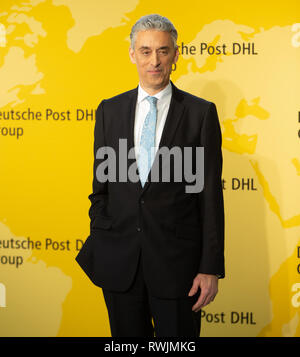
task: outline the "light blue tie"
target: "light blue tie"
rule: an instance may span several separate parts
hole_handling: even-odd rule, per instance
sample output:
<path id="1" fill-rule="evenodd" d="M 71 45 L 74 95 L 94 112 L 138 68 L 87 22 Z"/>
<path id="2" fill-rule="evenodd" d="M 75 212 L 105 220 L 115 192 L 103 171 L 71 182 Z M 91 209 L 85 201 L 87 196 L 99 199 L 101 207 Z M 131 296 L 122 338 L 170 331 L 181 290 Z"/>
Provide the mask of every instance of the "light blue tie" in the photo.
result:
<path id="1" fill-rule="evenodd" d="M 155 134 L 156 132 L 157 108 L 156 109 L 157 98 L 149 96 L 145 98 L 150 102 L 150 109 L 145 119 L 142 131 L 140 143 L 138 165 L 140 180 L 143 187 L 146 181 L 154 159 Z"/>

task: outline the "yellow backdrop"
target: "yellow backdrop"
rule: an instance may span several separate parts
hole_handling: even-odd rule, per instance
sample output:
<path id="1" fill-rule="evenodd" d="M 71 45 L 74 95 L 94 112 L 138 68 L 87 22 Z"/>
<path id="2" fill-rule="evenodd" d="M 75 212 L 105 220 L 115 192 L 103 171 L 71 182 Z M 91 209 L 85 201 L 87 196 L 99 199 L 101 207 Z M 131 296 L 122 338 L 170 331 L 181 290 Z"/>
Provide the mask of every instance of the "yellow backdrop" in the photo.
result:
<path id="1" fill-rule="evenodd" d="M 208 1 L 113 0 L 107 1 L 31 0 L 2 1 L 0 7 L 0 274 L 0 336 L 110 336 L 108 318 L 101 289 L 91 283 L 73 259 L 89 234 L 88 199 L 92 186 L 94 111 L 101 100 L 136 87 L 138 83 L 136 67 L 129 60 L 129 33 L 136 20 L 145 14 L 158 13 L 167 17 L 173 22 L 179 33 L 178 43 L 181 55 L 171 79 L 179 88 L 216 103 L 222 128 L 224 161 L 223 184 L 226 212 L 226 278 L 220 282 L 219 293 L 214 302 L 203 310 L 202 336 L 300 336 L 300 197 L 299 193 L 300 177 L 300 87 L 300 4 L 298 0 L 287 0 L 278 4 L 255 0 L 244 2 L 214 0 Z"/>

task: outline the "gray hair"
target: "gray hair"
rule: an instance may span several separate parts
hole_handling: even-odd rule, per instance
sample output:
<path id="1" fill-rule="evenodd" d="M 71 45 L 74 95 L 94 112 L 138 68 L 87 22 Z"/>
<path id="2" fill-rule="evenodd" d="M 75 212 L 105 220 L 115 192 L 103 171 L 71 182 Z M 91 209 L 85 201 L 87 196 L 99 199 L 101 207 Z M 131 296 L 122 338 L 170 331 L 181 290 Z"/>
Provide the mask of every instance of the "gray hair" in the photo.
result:
<path id="1" fill-rule="evenodd" d="M 140 18 L 131 29 L 130 37 L 131 41 L 131 48 L 134 49 L 136 37 L 138 32 L 141 31 L 149 30 L 153 29 L 161 31 L 165 31 L 170 33 L 174 46 L 175 50 L 178 47 L 177 44 L 178 33 L 171 21 L 167 19 L 167 18 L 157 14 L 152 14 L 150 15 L 146 15 Z"/>

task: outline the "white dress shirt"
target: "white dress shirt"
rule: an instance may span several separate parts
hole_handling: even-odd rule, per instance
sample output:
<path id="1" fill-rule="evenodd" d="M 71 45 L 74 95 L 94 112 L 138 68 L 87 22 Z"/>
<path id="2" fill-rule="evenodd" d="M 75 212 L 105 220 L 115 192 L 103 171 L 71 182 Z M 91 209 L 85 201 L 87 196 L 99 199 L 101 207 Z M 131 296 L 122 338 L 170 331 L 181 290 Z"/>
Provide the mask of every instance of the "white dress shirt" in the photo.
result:
<path id="1" fill-rule="evenodd" d="M 134 136 L 135 154 L 137 161 L 138 159 L 140 142 L 144 121 L 150 109 L 150 104 L 145 98 L 150 95 L 139 84 L 138 89 L 138 95 L 137 99 L 135 116 L 134 131 Z M 154 95 L 152 96 L 157 98 L 157 118 L 156 125 L 155 148 L 155 154 L 158 148 L 165 123 L 170 104 L 172 93 L 172 87 L 170 81 L 169 81 L 168 85 L 162 90 Z"/>

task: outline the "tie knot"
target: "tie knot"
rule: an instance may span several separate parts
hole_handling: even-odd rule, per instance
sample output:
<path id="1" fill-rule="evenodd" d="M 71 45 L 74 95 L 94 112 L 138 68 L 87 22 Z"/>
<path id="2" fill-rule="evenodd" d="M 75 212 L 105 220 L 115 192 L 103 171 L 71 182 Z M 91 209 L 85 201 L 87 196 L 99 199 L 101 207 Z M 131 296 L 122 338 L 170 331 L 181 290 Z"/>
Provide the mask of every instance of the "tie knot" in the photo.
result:
<path id="1" fill-rule="evenodd" d="M 151 106 L 155 106 L 156 108 L 157 98 L 152 96 L 150 96 L 146 97 L 146 98 L 150 104 Z"/>

